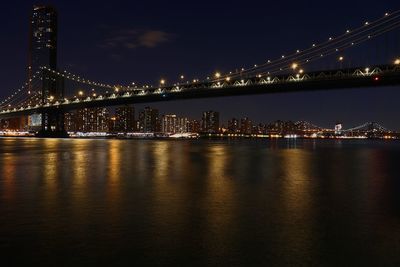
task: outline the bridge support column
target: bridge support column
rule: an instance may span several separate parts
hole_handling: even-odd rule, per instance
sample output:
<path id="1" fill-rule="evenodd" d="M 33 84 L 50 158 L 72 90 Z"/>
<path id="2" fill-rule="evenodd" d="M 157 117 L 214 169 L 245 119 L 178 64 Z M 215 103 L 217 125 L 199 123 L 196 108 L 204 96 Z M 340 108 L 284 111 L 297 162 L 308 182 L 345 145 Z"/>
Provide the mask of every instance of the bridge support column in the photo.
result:
<path id="1" fill-rule="evenodd" d="M 36 135 L 39 137 L 46 137 L 63 138 L 67 138 L 69 134 L 65 131 L 64 122 L 64 113 L 62 110 L 56 109 L 52 109 L 50 110 L 42 113 L 42 124 L 41 131 Z"/>
<path id="2" fill-rule="evenodd" d="M 61 138 L 68 137 L 68 133 L 65 131 L 64 120 L 64 111 L 58 107 L 54 107 L 46 110 L 42 112 L 42 121 L 41 130 L 37 136 L 40 137 L 59 137 Z M 55 101 L 58 99 L 62 99 L 64 94 L 64 79 L 61 78 L 53 74 L 48 69 L 43 69 L 42 72 L 42 103 L 45 104 L 51 101 Z"/>

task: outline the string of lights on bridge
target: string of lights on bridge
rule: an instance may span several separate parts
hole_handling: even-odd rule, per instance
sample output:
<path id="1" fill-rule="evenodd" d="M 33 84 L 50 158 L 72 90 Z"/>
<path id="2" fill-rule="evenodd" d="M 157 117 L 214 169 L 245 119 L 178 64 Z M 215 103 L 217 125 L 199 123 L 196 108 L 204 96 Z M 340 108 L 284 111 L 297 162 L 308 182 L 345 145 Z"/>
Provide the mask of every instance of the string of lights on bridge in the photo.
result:
<path id="1" fill-rule="evenodd" d="M 42 72 L 38 71 L 32 76 L 31 80 L 25 83 L 20 88 L 16 90 L 9 96 L 2 101 L 0 103 L 0 108 L 2 108 L 6 105 L 7 107 L 9 104 L 9 102 L 11 102 L 13 98 L 14 97 L 18 95 L 18 93 L 25 91 L 25 89 L 29 89 L 29 83 L 33 81 L 33 79 L 35 79 L 40 76 L 38 75 Z M 31 92 L 29 91 L 26 92 L 29 94 L 31 94 Z"/>

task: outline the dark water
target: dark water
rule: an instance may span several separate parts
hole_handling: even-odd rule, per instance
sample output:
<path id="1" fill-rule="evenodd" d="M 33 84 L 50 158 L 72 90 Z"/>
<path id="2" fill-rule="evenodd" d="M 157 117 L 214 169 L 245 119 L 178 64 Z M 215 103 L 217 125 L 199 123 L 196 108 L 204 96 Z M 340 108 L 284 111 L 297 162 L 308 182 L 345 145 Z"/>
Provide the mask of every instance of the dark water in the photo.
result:
<path id="1" fill-rule="evenodd" d="M 145 265 L 176 266 L 400 266 L 400 143 L 371 141 L 179 141 L 59 140 L 13 139 L 0 139 L 0 238 L 1 266 L 141 266 Z"/>

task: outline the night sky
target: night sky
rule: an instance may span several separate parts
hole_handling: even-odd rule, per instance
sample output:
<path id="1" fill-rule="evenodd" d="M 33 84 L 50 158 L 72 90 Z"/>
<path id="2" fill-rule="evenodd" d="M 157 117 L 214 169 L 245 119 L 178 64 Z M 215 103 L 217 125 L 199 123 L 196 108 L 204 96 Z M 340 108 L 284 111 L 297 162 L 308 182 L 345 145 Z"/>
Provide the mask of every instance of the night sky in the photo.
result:
<path id="1" fill-rule="evenodd" d="M 57 7 L 59 14 L 59 45 L 58 64 L 60 69 L 65 69 L 90 79 L 110 83 L 129 84 L 133 81 L 140 84 L 148 83 L 157 84 L 161 77 L 172 83 L 182 74 L 191 79 L 202 78 L 218 70 L 223 72 L 262 63 L 271 58 L 276 58 L 287 52 L 307 47 L 311 44 L 342 33 L 345 29 L 359 27 L 366 19 L 371 21 L 400 8 L 398 1 L 350 1 L 346 0 L 328 1 L 186 1 L 114 1 L 57 1 L 47 2 Z M 307 120 L 321 126 L 332 127 L 336 121 L 343 121 L 345 128 L 361 124 L 366 121 L 376 121 L 391 129 L 400 130 L 399 109 L 400 88 L 377 88 L 373 89 L 344 90 L 324 92 L 308 92 L 192 100 L 147 104 L 160 109 L 161 113 L 173 113 L 199 119 L 203 110 L 220 110 L 223 122 L 233 116 L 239 118 L 247 116 L 257 122 L 269 122 L 277 119 L 288 120 Z M 7 2 L 2 3 L 2 14 L 0 18 L 3 32 L 0 53 L 1 98 L 22 85 L 26 78 L 26 67 L 28 59 L 28 39 L 29 17 L 34 1 Z M 139 110 L 144 105 L 138 105 Z"/>

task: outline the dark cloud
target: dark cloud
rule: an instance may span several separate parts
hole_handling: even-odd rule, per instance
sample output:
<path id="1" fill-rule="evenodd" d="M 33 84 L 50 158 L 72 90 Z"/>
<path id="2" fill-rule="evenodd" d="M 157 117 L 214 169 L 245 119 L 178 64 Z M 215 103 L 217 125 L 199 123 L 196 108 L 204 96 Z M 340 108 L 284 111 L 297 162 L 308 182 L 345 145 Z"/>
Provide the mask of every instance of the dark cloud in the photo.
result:
<path id="1" fill-rule="evenodd" d="M 111 35 L 104 40 L 100 45 L 100 47 L 108 49 L 116 48 L 120 48 L 133 49 L 142 47 L 147 48 L 154 48 L 164 43 L 171 41 L 173 35 L 169 33 L 163 31 L 157 30 L 147 30 L 129 29 L 125 29 Z"/>

